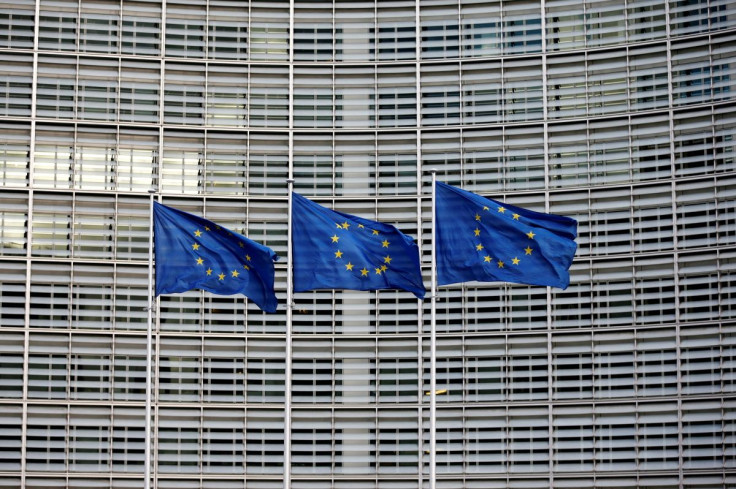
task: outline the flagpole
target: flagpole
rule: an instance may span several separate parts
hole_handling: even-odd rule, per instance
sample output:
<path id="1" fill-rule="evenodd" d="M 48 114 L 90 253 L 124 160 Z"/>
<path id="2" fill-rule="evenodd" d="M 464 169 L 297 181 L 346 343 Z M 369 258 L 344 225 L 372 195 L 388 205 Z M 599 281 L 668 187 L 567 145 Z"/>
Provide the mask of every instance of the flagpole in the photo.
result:
<path id="1" fill-rule="evenodd" d="M 286 335 L 285 358 L 284 425 L 284 465 L 283 469 L 284 477 L 284 489 L 290 489 L 291 459 L 291 376 L 292 339 L 291 335 L 292 331 L 292 325 L 293 281 L 293 261 L 292 238 L 292 198 L 294 179 L 290 178 L 287 181 L 288 202 L 287 221 L 287 266 Z"/>
<path id="2" fill-rule="evenodd" d="M 151 415 L 152 393 L 152 340 L 153 318 L 153 310 L 155 303 L 155 299 L 153 289 L 153 267 L 154 219 L 154 196 L 156 189 L 152 187 L 149 191 L 149 246 L 148 269 L 148 291 L 147 324 L 146 349 L 146 388 L 145 411 L 145 435 L 144 458 L 144 489 L 150 489 L 151 485 L 151 455 L 152 433 Z"/>
<path id="3" fill-rule="evenodd" d="M 436 334 L 436 300 L 437 294 L 436 271 L 436 176 L 436 170 L 432 169 L 432 211 L 431 220 L 432 224 L 431 281 L 431 327 L 430 350 L 430 464 L 430 489 L 436 489 L 436 448 L 437 444 L 436 427 Z"/>

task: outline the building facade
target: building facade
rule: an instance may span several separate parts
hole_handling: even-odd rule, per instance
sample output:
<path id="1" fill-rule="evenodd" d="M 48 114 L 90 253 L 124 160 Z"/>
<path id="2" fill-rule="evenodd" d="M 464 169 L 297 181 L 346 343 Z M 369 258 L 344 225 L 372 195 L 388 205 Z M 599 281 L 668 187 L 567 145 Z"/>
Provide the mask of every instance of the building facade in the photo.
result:
<path id="1" fill-rule="evenodd" d="M 736 3 L 729 0 L 537 0 L 251 1 L 13 0 L 0 5 L 0 488 L 141 488 L 143 482 L 150 187 L 163 203 L 209 218 L 273 248 L 282 258 L 277 267 L 278 313 L 265 315 L 245 299 L 194 292 L 160 297 L 154 320 L 154 486 L 163 489 L 271 489 L 283 487 L 286 471 L 293 489 L 417 489 L 430 487 L 429 454 L 430 305 L 405 292 L 322 291 L 295 294 L 291 326 L 286 316 L 287 178 L 294 178 L 296 192 L 338 210 L 394 224 L 420 243 L 425 281 L 429 288 L 431 240 L 431 168 L 446 183 L 532 209 L 578 218 L 579 246 L 568 290 L 492 283 L 442 287 L 437 298 L 437 488 L 736 488 L 736 75 Z"/>

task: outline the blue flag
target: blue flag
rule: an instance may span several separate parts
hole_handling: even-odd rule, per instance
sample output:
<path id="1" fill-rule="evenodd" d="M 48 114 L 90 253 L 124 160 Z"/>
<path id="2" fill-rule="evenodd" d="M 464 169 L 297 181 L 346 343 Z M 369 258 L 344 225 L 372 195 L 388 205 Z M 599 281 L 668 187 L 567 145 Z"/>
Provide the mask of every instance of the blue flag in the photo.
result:
<path id="1" fill-rule="evenodd" d="M 331 210 L 315 203 L 296 193 L 292 193 L 292 240 L 294 275 L 294 288 L 296 292 L 318 289 L 345 289 L 358 290 L 403 289 L 411 292 L 422 300 L 425 293 L 421 272 L 418 248 L 413 240 L 399 231 L 394 226 Z"/>
<path id="2" fill-rule="evenodd" d="M 569 268 L 576 250 L 577 221 L 568 217 L 536 212 L 495 201 L 437 181 L 436 186 L 436 254 L 438 285 L 470 281 L 501 281 L 532 285 L 554 286 L 564 289 L 569 285 Z"/>
<path id="3" fill-rule="evenodd" d="M 265 312 L 276 312 L 277 300 L 274 290 L 274 262 L 278 257 L 273 250 L 203 218 L 154 202 L 154 227 L 155 245 L 156 295 L 182 292 L 192 289 L 201 289 L 220 295 L 244 294 Z"/>

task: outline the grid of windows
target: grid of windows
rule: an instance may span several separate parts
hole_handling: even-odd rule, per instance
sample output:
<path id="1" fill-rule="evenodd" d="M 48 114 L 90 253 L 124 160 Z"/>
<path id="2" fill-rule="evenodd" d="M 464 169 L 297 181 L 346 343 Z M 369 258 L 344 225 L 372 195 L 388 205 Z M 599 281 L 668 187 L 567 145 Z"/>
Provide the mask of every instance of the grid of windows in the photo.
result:
<path id="1" fill-rule="evenodd" d="M 707 488 L 736 487 L 736 99 L 736 7 L 728 0 L 564 0 L 266 1 L 189 0 L 18 0 L 0 5 L 0 488 L 138 488 L 144 481 L 149 188 L 163 203 L 209 218 L 274 249 L 282 258 L 276 265 L 277 314 L 265 314 L 246 299 L 192 291 L 159 298 L 154 321 L 153 467 L 158 489 L 271 489 L 283 487 L 284 462 L 290 459 L 291 489 L 430 488 L 430 306 L 404 291 L 316 291 L 294 295 L 292 325 L 286 324 L 287 183 L 322 205 L 395 225 L 418 240 L 426 286 L 431 276 L 431 169 L 444 182 L 530 209 L 567 215 L 579 220 L 578 248 L 568 290 L 474 282 L 441 288 L 436 303 L 436 488 L 590 487 Z"/>

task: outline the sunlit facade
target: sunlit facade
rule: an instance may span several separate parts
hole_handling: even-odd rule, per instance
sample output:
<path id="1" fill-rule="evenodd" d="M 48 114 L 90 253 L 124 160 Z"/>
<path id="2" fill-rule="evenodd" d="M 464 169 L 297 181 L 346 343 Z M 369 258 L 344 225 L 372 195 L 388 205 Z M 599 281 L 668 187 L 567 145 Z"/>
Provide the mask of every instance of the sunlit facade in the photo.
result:
<path id="1" fill-rule="evenodd" d="M 0 5 L 0 488 L 141 488 L 143 484 L 149 189 L 164 203 L 206 217 L 272 247 L 282 258 L 277 265 L 278 313 L 264 314 L 243 298 L 192 292 L 160 297 L 154 324 L 153 476 L 160 489 L 272 489 L 284 487 L 284 460 L 290 460 L 291 489 L 429 489 L 430 305 L 407 292 L 324 291 L 295 294 L 290 334 L 286 316 L 287 182 L 292 177 L 297 192 L 331 208 L 396 225 L 420 243 L 426 287 L 430 287 L 431 169 L 441 181 L 524 207 L 579 219 L 579 248 L 568 289 L 472 283 L 441 288 L 437 301 L 437 488 L 736 488 L 736 160 L 736 3 L 728 0 L 538 0 L 252 1 L 13 0 Z"/>

